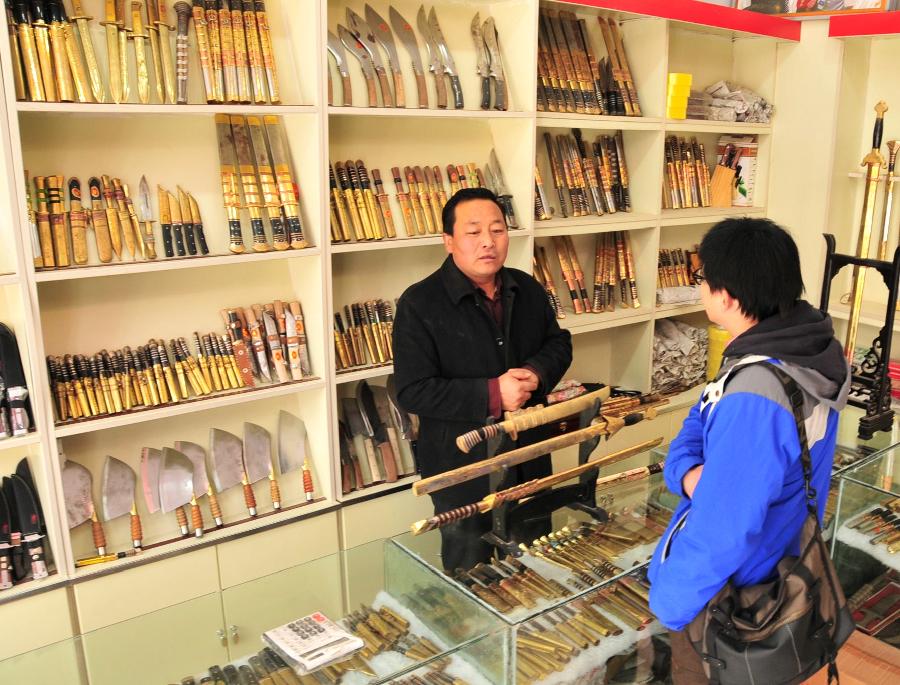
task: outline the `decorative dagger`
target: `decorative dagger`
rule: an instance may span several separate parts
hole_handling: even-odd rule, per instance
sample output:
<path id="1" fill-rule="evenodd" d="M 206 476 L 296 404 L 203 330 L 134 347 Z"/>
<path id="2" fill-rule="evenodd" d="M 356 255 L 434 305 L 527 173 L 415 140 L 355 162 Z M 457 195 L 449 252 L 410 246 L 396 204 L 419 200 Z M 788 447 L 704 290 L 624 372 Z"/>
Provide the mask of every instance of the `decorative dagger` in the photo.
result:
<path id="1" fill-rule="evenodd" d="M 182 218 L 180 205 L 176 196 L 169 192 L 167 193 L 169 210 L 171 217 L 171 223 L 173 231 L 175 244 L 175 252 L 178 257 L 182 257 L 186 255 L 184 236 L 183 218 Z"/>
<path id="2" fill-rule="evenodd" d="M 205 95 L 207 103 L 216 102 L 209 38 L 203 0 L 193 0 L 191 11 L 194 23 L 194 27 L 204 86 Z"/>
<path id="3" fill-rule="evenodd" d="M 247 125 L 262 193 L 263 204 L 266 210 L 272 230 L 274 249 L 280 251 L 287 250 L 289 246 L 281 213 L 281 204 L 277 185 L 263 131 L 261 119 L 256 116 L 247 116 Z"/>
<path id="4" fill-rule="evenodd" d="M 38 57 L 34 31 L 29 14 L 28 4 L 26 0 L 15 0 L 12 9 L 12 14 L 16 25 L 16 29 L 23 62 L 25 80 L 28 87 L 29 98 L 33 101 L 42 102 L 47 100 L 43 85 L 41 74 L 40 62 Z"/>
<path id="5" fill-rule="evenodd" d="M 209 250 L 204 233 L 201 215 L 195 198 L 189 194 L 188 197 L 190 205 L 190 212 L 197 240 L 199 244 L 200 251 L 202 255 L 209 255 Z"/>
<path id="6" fill-rule="evenodd" d="M 214 96 L 214 102 L 224 102 L 224 72 L 222 59 L 221 38 L 216 0 L 205 0 L 205 15 L 207 27 L 207 34 L 210 46 L 210 59 L 213 78 Z"/>
<path id="7" fill-rule="evenodd" d="M 154 84 L 157 100 L 161 103 L 165 103 L 165 96 L 163 78 L 163 69 L 160 44 L 159 30 L 156 23 L 159 19 L 158 12 L 155 0 L 147 0 L 147 23 L 145 26 L 148 36 L 151 52 L 151 57 L 154 67 Z"/>
<path id="8" fill-rule="evenodd" d="M 352 87 L 346 61 L 346 54 L 340 39 L 328 30 L 326 47 L 328 51 L 334 59 L 342 82 L 342 106 L 352 106 Z"/>
<path id="9" fill-rule="evenodd" d="M 17 24 L 13 14 L 11 0 L 5 0 L 5 7 L 9 41 L 12 60 L 13 74 L 13 80 L 16 100 L 22 101 L 27 99 L 25 77 L 21 52 L 17 32 Z"/>
<path id="10" fill-rule="evenodd" d="M 506 83 L 499 46 L 499 38 L 493 17 L 489 17 L 484 23 L 482 34 L 490 56 L 490 77 L 494 79 L 494 110 L 507 110 Z"/>
<path id="11" fill-rule="evenodd" d="M 85 69 L 85 64 L 82 62 L 78 47 L 78 38 L 74 27 L 70 22 L 61 0 L 54 0 L 54 7 L 59 16 L 65 39 L 66 53 L 73 78 L 76 92 L 76 96 L 79 102 L 92 102 L 92 94 L 89 83 L 93 81 Z"/>
<path id="12" fill-rule="evenodd" d="M 157 255 L 153 230 L 153 224 L 149 185 L 148 184 L 145 176 L 142 176 L 139 185 L 139 203 L 140 215 L 139 220 L 143 227 L 142 232 L 148 259 L 156 259 Z"/>
<path id="13" fill-rule="evenodd" d="M 264 59 L 260 42 L 253 0 L 242 0 L 244 31 L 246 36 L 248 57 L 253 94 L 253 102 L 258 103 L 266 103 L 266 76 Z"/>
<path id="14" fill-rule="evenodd" d="M 101 182 L 97 177 L 91 177 L 89 181 L 89 190 L 91 201 L 91 221 L 94 231 L 100 263 L 108 263 L 112 261 L 113 253 L 109 226 L 106 213 L 103 208 Z"/>
<path id="15" fill-rule="evenodd" d="M 450 54 L 436 15 L 435 9 L 432 7 L 428 16 L 428 22 L 431 32 L 431 36 L 434 43 L 437 48 L 442 66 L 442 74 L 449 76 L 451 88 L 454 99 L 454 107 L 461 110 L 464 106 L 463 96 L 460 82 L 453 58 Z"/>
<path id="16" fill-rule="evenodd" d="M 358 60 L 366 83 L 368 100 L 368 107 L 378 107 L 376 86 L 375 85 L 375 69 L 370 56 L 364 45 L 346 28 L 338 23 L 337 29 L 340 40 L 344 45 Z"/>
<path id="17" fill-rule="evenodd" d="M 470 30 L 474 41 L 477 58 L 476 71 L 480 77 L 481 93 L 481 100 L 480 107 L 484 110 L 490 109 L 491 98 L 490 77 L 490 60 L 482 31 L 482 26 L 479 11 L 473 18 L 471 23 Z"/>
<path id="18" fill-rule="evenodd" d="M 86 235 L 87 214 L 82 207 L 81 185 L 79 179 L 74 177 L 69 180 L 68 187 L 70 206 L 69 219 L 72 233 L 73 251 L 73 261 L 78 265 L 84 265 L 88 262 Z"/>
<path id="19" fill-rule="evenodd" d="M 103 174 L 100 178 L 102 185 L 102 191 L 105 202 L 105 209 L 107 222 L 112 248 L 117 258 L 121 259 L 122 245 L 122 240 L 117 210 L 115 204 L 115 199 L 110 177 Z"/>
<path id="20" fill-rule="evenodd" d="M 514 229 L 519 228 L 512 200 L 512 196 L 508 192 L 506 188 L 498 158 L 493 148 L 490 153 L 490 162 L 489 167 L 494 178 L 498 197 L 504 209 L 509 228 Z"/>
<path id="21" fill-rule="evenodd" d="M 145 41 L 150 37 L 145 33 L 142 16 L 142 7 L 141 2 L 131 2 L 132 30 L 130 37 L 133 41 L 136 63 L 138 99 L 143 104 L 148 104 L 150 97 L 149 76 L 145 46 Z"/>
<path id="22" fill-rule="evenodd" d="M 190 205 L 187 194 L 179 187 L 176 187 L 178 195 L 178 202 L 183 225 L 186 244 L 188 254 L 192 256 L 197 255 L 197 249 Z"/>
<path id="23" fill-rule="evenodd" d="M 188 100 L 187 90 L 188 84 L 188 26 L 192 13 L 192 6 L 182 0 L 174 4 L 177 19 L 176 26 L 176 61 L 175 66 L 176 88 L 176 104 L 187 104 Z"/>
<path id="24" fill-rule="evenodd" d="M 399 60 L 393 36 L 387 22 L 367 3 L 365 7 L 365 15 L 367 24 L 370 30 L 369 39 L 377 39 L 388 55 L 388 65 L 392 72 L 395 96 L 394 100 L 396 107 L 405 108 L 406 104 L 402 72 L 400 68 Z"/>
<path id="25" fill-rule="evenodd" d="M 219 153 L 223 199 L 229 230 L 229 248 L 232 253 L 239 254 L 245 252 L 245 248 L 242 236 L 239 209 L 239 197 L 237 173 L 237 162 L 235 154 L 229 115 L 225 114 L 216 114 L 215 121 Z"/>
<path id="26" fill-rule="evenodd" d="M 45 0 L 31 0 L 31 20 L 42 82 L 47 102 L 58 102 L 58 97 L 50 41 L 50 26 L 47 22 Z"/>
<path id="27" fill-rule="evenodd" d="M 225 90 L 225 102 L 234 103 L 239 101 L 237 74 L 235 55 L 234 34 L 232 24 L 232 17 L 228 0 L 218 0 L 218 19 Z"/>
<path id="28" fill-rule="evenodd" d="M 445 109 L 447 106 L 447 98 L 446 85 L 444 79 L 444 72 L 438 45 L 433 35 L 425 13 L 424 6 L 420 6 L 417 15 L 417 26 L 425 44 L 427 55 L 428 53 L 429 69 L 434 76 L 437 96 L 437 104 L 438 108 Z"/>
<path id="29" fill-rule="evenodd" d="M 75 98 L 73 75 L 73 68 L 79 63 L 73 59 L 71 63 L 67 53 L 65 32 L 63 27 L 64 15 L 61 0 L 46 0 L 47 16 L 49 20 L 49 32 L 53 55 L 54 74 L 59 95 L 60 101 L 65 102 L 73 102 Z M 78 92 L 84 96 L 84 91 L 80 88 Z M 80 102 L 85 101 L 79 97 Z"/>
<path id="30" fill-rule="evenodd" d="M 266 115 L 263 119 L 267 135 L 269 151 L 270 151 L 283 212 L 285 214 L 291 249 L 303 249 L 309 246 L 304 236 L 304 232 L 300 215 L 300 207 L 297 189 L 292 172 L 288 150 L 288 143 L 282 121 L 278 116 Z"/>
<path id="31" fill-rule="evenodd" d="M 145 238 L 144 232 L 138 219 L 128 184 L 121 184 L 122 191 L 131 228 L 136 239 L 138 250 L 144 259 L 156 257 L 154 249 L 153 257 L 149 257 L 147 242 Z"/>
<path id="32" fill-rule="evenodd" d="M 69 239 L 67 230 L 62 187 L 63 183 L 63 176 L 47 176 L 46 181 L 47 202 L 49 213 L 49 218 L 53 234 L 53 239 L 56 256 L 56 267 L 66 267 L 70 265 Z"/>
<path id="33" fill-rule="evenodd" d="M 126 203 L 124 191 L 120 179 L 114 177 L 111 181 L 116 202 L 117 215 L 122 231 L 125 246 L 133 261 L 137 253 L 137 245 Z"/>
<path id="34" fill-rule="evenodd" d="M 118 26 L 118 46 L 119 70 L 122 87 L 122 102 L 128 102 L 130 95 L 129 66 L 127 43 L 129 32 L 126 23 L 125 0 L 115 0 L 116 21 Z"/>
<path id="35" fill-rule="evenodd" d="M 37 220 L 32 199 L 31 186 L 28 171 L 25 169 L 26 210 L 26 219 L 30 228 L 33 259 L 33 263 L 36 268 L 41 268 L 45 266 L 53 266 L 53 260 L 51 254 L 50 264 L 45 265 L 44 260 L 40 234 L 38 228 Z M 52 243 L 49 246 L 52 252 Z"/>
<path id="36" fill-rule="evenodd" d="M 159 33 L 161 62 L 166 96 L 166 101 L 172 104 L 176 103 L 176 84 L 174 67 L 170 50 L 170 41 L 169 34 L 172 28 L 168 23 L 166 4 L 166 0 L 148 0 L 148 4 L 156 3 L 156 14 L 153 23 L 158 29 Z"/>
<path id="37" fill-rule="evenodd" d="M 247 322 L 247 328 L 250 334 L 253 348 L 260 373 L 269 383 L 273 380 L 269 369 L 265 346 L 261 329 L 261 325 L 256 316 L 252 308 L 248 307 L 243 309 L 243 314 Z"/>
<path id="38" fill-rule="evenodd" d="M 231 16 L 231 22 L 235 55 L 235 62 L 238 90 L 238 98 L 240 103 L 251 103 L 251 88 L 247 44 L 245 33 L 241 0 L 230 0 L 230 4 Z"/>
<path id="39" fill-rule="evenodd" d="M 283 383 L 288 381 L 290 378 L 285 359 L 284 352 L 276 323 L 272 315 L 268 311 L 263 311 L 262 316 L 268 347 L 271 353 L 272 366 L 274 367 L 279 382 Z"/>
<path id="40" fill-rule="evenodd" d="M 166 258 L 173 258 L 175 255 L 173 247 L 172 232 L 172 222 L 169 203 L 169 194 L 165 189 L 158 185 L 157 187 L 160 218 L 160 222 L 163 240 L 164 254 Z"/>
<path id="41" fill-rule="evenodd" d="M 254 252 L 265 252 L 271 249 L 267 241 L 261 213 L 261 198 L 256 176 L 252 150 L 244 117 L 240 116 L 230 116 L 232 140 L 237 157 L 239 171 L 245 204 L 250 216 Z"/>
<path id="42" fill-rule="evenodd" d="M 419 108 L 428 108 L 428 94 L 423 67 L 415 34 L 411 26 L 394 7 L 390 5 L 389 12 L 391 26 L 406 48 L 410 58 L 416 82 Z"/>

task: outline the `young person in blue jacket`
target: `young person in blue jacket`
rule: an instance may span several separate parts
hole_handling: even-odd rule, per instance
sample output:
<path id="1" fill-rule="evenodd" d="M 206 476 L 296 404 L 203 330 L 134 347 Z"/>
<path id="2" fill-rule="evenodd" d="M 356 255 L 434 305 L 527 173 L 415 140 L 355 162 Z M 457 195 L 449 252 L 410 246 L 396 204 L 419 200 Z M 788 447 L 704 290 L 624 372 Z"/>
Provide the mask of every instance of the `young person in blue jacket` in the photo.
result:
<path id="1" fill-rule="evenodd" d="M 669 449 L 664 471 L 667 488 L 682 497 L 669 527 L 656 549 L 649 569 L 651 609 L 672 634 L 673 682 L 677 685 L 708 683 L 702 664 L 683 630 L 730 578 L 739 587 L 761 583 L 774 577 L 777 563 L 786 554 L 798 554 L 798 538 L 806 512 L 798 433 L 790 402 L 776 376 L 762 364 L 740 368 L 757 360 L 772 359 L 804 390 L 804 416 L 813 467 L 813 480 L 821 520 L 828 494 L 839 412 L 845 404 L 849 386 L 849 368 L 833 330 L 831 318 L 801 299 L 803 286 L 797 247 L 788 233 L 770 220 L 743 218 L 721 221 L 705 235 L 699 248 L 702 301 L 709 319 L 731 334 L 720 370 L 691 411 Z"/>

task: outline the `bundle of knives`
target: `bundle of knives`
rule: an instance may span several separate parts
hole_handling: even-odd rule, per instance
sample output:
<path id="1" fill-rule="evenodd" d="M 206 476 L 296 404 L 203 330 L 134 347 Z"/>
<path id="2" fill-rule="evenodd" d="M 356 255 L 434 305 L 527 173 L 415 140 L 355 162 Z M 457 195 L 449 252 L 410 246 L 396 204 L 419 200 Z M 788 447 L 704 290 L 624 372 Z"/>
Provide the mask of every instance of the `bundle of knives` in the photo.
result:
<path id="1" fill-rule="evenodd" d="M 134 411 L 206 396 L 215 392 L 253 388 L 259 380 L 265 383 L 299 381 L 311 376 L 311 371 L 302 310 L 299 302 L 284 303 L 276 299 L 273 303 L 243 308 L 229 308 L 221 312 L 227 331 L 226 335 L 193 333 L 194 352 L 185 337 L 170 340 L 152 339 L 146 344 L 133 349 L 127 346 L 111 352 L 104 349 L 92 355 L 71 354 L 47 357 L 51 390 L 56 400 L 57 422 L 61 424 L 77 420 Z"/>
<path id="2" fill-rule="evenodd" d="M 665 167 L 663 197 L 663 209 L 683 209 L 711 206 L 711 179 L 706 160 L 705 146 L 693 136 L 689 142 L 684 138 L 668 136 L 665 146 Z"/>
<path id="3" fill-rule="evenodd" d="M 189 49 L 188 26 L 192 17 L 207 103 L 280 103 L 276 66 L 266 10 L 263 0 L 193 0 L 193 6 L 183 0 L 174 4 L 177 27 L 170 26 L 166 0 L 146 0 L 146 22 L 142 2 L 132 1 L 128 13 L 125 0 L 105 0 L 102 24 L 106 34 L 108 90 L 103 81 L 91 35 L 90 22 L 82 0 L 71 0 L 73 14 L 68 16 L 62 0 L 5 0 L 16 98 L 38 102 L 104 102 L 125 103 L 132 101 L 132 79 L 134 75 L 137 103 L 148 104 L 151 100 L 151 79 L 157 103 L 188 104 Z M 128 42 L 132 42 L 134 57 L 133 72 Z M 172 48 L 172 29 L 176 29 L 174 59 Z"/>
<path id="4" fill-rule="evenodd" d="M 215 119 L 221 174 L 222 191 L 229 232 L 229 250 L 234 253 L 243 253 L 245 249 L 241 228 L 240 209 L 245 208 L 249 214 L 253 241 L 252 248 L 255 252 L 265 252 L 271 249 L 264 227 L 263 210 L 269 221 L 274 250 L 301 249 L 309 246 L 304 234 L 300 209 L 300 195 L 290 155 L 290 149 L 282 120 L 276 116 L 241 116 L 218 114 Z"/>
<path id="5" fill-rule="evenodd" d="M 417 39 L 411 24 L 392 5 L 388 9 L 390 24 L 368 3 L 364 7 L 365 20 L 349 6 L 346 11 L 346 25 L 336 24 L 337 35 L 328 31 L 327 50 L 334 60 L 342 85 L 342 106 L 352 106 L 353 98 L 347 58 L 344 47 L 357 59 L 367 88 L 367 107 L 407 107 L 403 74 L 394 37 L 394 32 L 407 51 L 415 78 L 418 108 L 429 108 L 429 95 Z M 506 110 L 508 101 L 506 82 L 499 45 L 499 36 L 492 16 L 482 23 L 480 13 L 475 13 L 470 26 L 477 56 L 477 72 L 480 78 L 481 108 Z M 428 69 L 434 75 L 437 108 L 448 108 L 447 76 L 453 100 L 453 108 L 464 108 L 464 99 L 458 70 L 445 40 L 434 7 L 427 14 L 423 4 L 417 12 L 417 26 L 428 57 Z M 331 75 L 329 71 L 328 103 L 333 104 Z M 390 69 L 394 87 L 393 92 L 386 72 Z M 387 58 L 387 68 L 379 50 L 379 44 Z M 376 79 L 381 92 L 380 106 Z"/>
<path id="6" fill-rule="evenodd" d="M 388 376 L 385 387 L 370 385 L 365 381 L 358 383 L 354 397 L 342 397 L 339 404 L 340 416 L 339 424 L 340 456 L 343 493 L 384 482 L 396 482 L 399 478 L 414 474 L 417 470 L 415 458 L 416 450 L 417 427 L 413 417 L 400 407 L 397 399 L 392 376 Z"/>
<path id="7" fill-rule="evenodd" d="M 462 188 L 487 187 L 498 196 L 509 229 L 518 228 L 512 197 L 507 190 L 500 165 L 493 148 L 483 172 L 475 163 L 445 166 L 450 191 L 448 196 L 440 166 L 405 166 L 401 176 L 400 167 L 392 167 L 391 171 L 406 237 L 441 234 L 443 229 L 441 214 L 446 201 Z M 331 233 L 333 242 L 378 240 L 396 238 L 397 234 L 389 196 L 385 192 L 380 169 L 371 169 L 371 177 L 362 159 L 345 163 L 339 162 L 329 166 Z"/>
<path id="8" fill-rule="evenodd" d="M 544 132 L 544 142 L 554 187 L 557 195 L 559 214 L 563 217 L 579 217 L 592 214 L 599 215 L 621 211 L 628 212 L 632 210 L 627 167 L 622 132 L 618 131 L 614 136 L 600 135 L 591 146 L 584 142 L 580 129 L 572 129 L 572 136 L 558 134 L 555 138 L 548 132 Z M 535 171 L 535 219 L 540 220 L 552 219 L 556 212 L 545 192 L 542 176 L 536 164 Z"/>
<path id="9" fill-rule="evenodd" d="M 634 116 L 642 115 L 637 93 L 617 23 L 613 18 L 597 17 L 608 57 L 597 60 L 592 48 L 586 20 L 577 18 L 573 12 L 540 9 L 538 48 L 538 81 L 537 110 L 541 111 Z"/>
<path id="10" fill-rule="evenodd" d="M 698 285 L 695 276 L 702 266 L 696 244 L 692 250 L 685 250 L 680 248 L 670 249 L 660 248 L 659 253 L 657 275 L 657 288 Z"/>
<path id="11" fill-rule="evenodd" d="M 3 477 L 0 483 L 0 590 L 8 589 L 14 584 L 30 579 L 37 580 L 48 576 L 47 559 L 49 548 L 45 550 L 43 541 L 47 534 L 42 510 L 35 484 L 27 459 L 22 459 L 18 464 L 14 473 Z"/>
<path id="12" fill-rule="evenodd" d="M 854 519 L 848 527 L 868 537 L 871 545 L 883 545 L 890 554 L 900 551 L 900 497 L 894 497 L 886 500 Z"/>
<path id="13" fill-rule="evenodd" d="M 293 507 L 314 501 L 314 487 L 308 451 L 306 428 L 302 420 L 289 412 L 281 411 L 278 416 L 277 445 L 264 427 L 246 421 L 243 426 L 243 440 L 231 433 L 217 428 L 210 429 L 209 450 L 193 442 L 176 440 L 172 447 L 142 449 L 140 459 L 141 490 L 147 513 L 173 514 L 181 537 L 202 537 L 207 530 L 200 504 L 206 496 L 216 530 L 226 525 L 217 497 L 235 486 L 241 486 L 248 514 L 254 518 L 259 512 L 253 485 L 261 481 L 267 482 L 273 512 L 284 510 L 279 480 L 272 459 L 273 446 L 276 450 L 281 482 L 291 472 L 300 472 L 298 487 L 302 484 L 303 500 Z M 144 548 L 142 523 L 138 509 L 137 470 L 124 461 L 107 455 L 103 468 L 101 486 L 102 522 L 94 505 L 92 472 L 76 461 L 66 458 L 62 473 L 62 479 L 68 526 L 70 530 L 90 521 L 96 556 L 79 559 L 75 566 L 86 566 L 131 556 Z M 128 516 L 132 549 L 108 553 L 104 524 Z"/>
<path id="14" fill-rule="evenodd" d="M 16 338 L 11 328 L 0 322 L 0 440 L 26 435 L 34 425 L 25 374 Z"/>
<path id="15" fill-rule="evenodd" d="M 355 303 L 344 307 L 344 317 L 339 311 L 334 314 L 335 329 L 334 333 L 337 371 L 347 370 L 366 365 L 378 366 L 391 363 L 393 359 L 392 342 L 393 314 L 392 302 L 379 299 Z"/>
<path id="16" fill-rule="evenodd" d="M 140 180 L 136 207 L 128 184 L 115 177 L 105 175 L 89 178 L 90 206 L 83 205 L 81 181 L 74 177 L 65 182 L 64 176 L 36 176 L 33 180 L 35 201 L 33 205 L 26 170 L 27 214 L 31 228 L 34 264 L 38 268 L 48 269 L 87 265 L 90 261 L 87 232 L 89 228 L 93 229 L 97 259 L 104 264 L 125 258 L 155 260 L 157 255 L 148 181 L 143 175 Z M 198 204 L 192 195 L 177 187 L 177 196 L 162 187 L 156 186 L 165 258 L 204 255 L 209 253 Z M 63 193 L 64 186 L 68 189 L 69 209 L 67 213 Z"/>

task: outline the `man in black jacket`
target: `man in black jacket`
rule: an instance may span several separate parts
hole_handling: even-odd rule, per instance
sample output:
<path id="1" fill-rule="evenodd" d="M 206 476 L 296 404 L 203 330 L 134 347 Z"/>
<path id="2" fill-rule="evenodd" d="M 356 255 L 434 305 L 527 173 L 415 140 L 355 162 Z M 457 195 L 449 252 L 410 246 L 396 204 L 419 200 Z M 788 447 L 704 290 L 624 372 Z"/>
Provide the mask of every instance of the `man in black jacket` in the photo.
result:
<path id="1" fill-rule="evenodd" d="M 504 217 L 495 195 L 485 188 L 462 189 L 449 200 L 443 211 L 444 243 L 449 256 L 438 270 L 406 290 L 399 302 L 393 332 L 394 372 L 400 405 L 419 416 L 418 461 L 424 478 L 486 458 L 485 444 L 464 455 L 454 444 L 457 436 L 502 416 L 502 412 L 540 403 L 562 377 L 572 360 L 570 333 L 560 329 L 543 288 L 528 273 L 504 267 L 509 239 Z M 490 548 L 480 537 L 491 528 L 489 515 L 481 515 L 442 528 L 442 559 L 445 569 L 468 568 L 490 557 Z M 476 501 L 489 494 L 487 476 L 432 494 L 436 514 Z M 549 454 L 511 469 L 504 487 L 552 473 Z M 530 543 L 535 534 L 547 533 L 547 519 L 536 521 L 511 521 L 511 534 Z M 499 451 L 539 441 L 544 433 L 536 429 L 525 434 L 516 444 L 506 438 Z"/>

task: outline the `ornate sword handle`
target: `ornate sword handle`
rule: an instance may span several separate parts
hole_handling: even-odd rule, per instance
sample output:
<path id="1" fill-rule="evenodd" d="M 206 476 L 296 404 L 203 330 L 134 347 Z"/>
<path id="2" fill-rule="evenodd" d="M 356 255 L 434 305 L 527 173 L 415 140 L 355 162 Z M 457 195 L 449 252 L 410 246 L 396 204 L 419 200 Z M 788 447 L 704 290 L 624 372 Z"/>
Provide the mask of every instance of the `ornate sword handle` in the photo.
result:
<path id="1" fill-rule="evenodd" d="M 398 72 L 393 72 L 393 76 L 395 96 L 395 106 L 399 108 L 406 108 L 405 95 L 405 90 L 402 73 Z"/>
<path id="2" fill-rule="evenodd" d="M 447 95 L 446 84 L 444 80 L 444 73 L 442 69 L 439 69 L 434 72 L 436 86 L 437 100 L 437 107 L 443 109 L 447 108 Z"/>
<path id="3" fill-rule="evenodd" d="M 383 68 L 377 68 L 376 72 L 382 95 L 383 107 L 394 107 L 394 103 L 389 83 L 386 72 Z"/>
<path id="4" fill-rule="evenodd" d="M 497 79 L 495 81 L 495 100 L 494 109 L 500 111 L 504 111 L 507 109 L 506 94 L 506 87 L 505 80 Z"/>
<path id="5" fill-rule="evenodd" d="M 490 108 L 491 96 L 490 77 L 481 77 L 481 102 L 480 106 L 482 110 L 486 110 Z"/>

